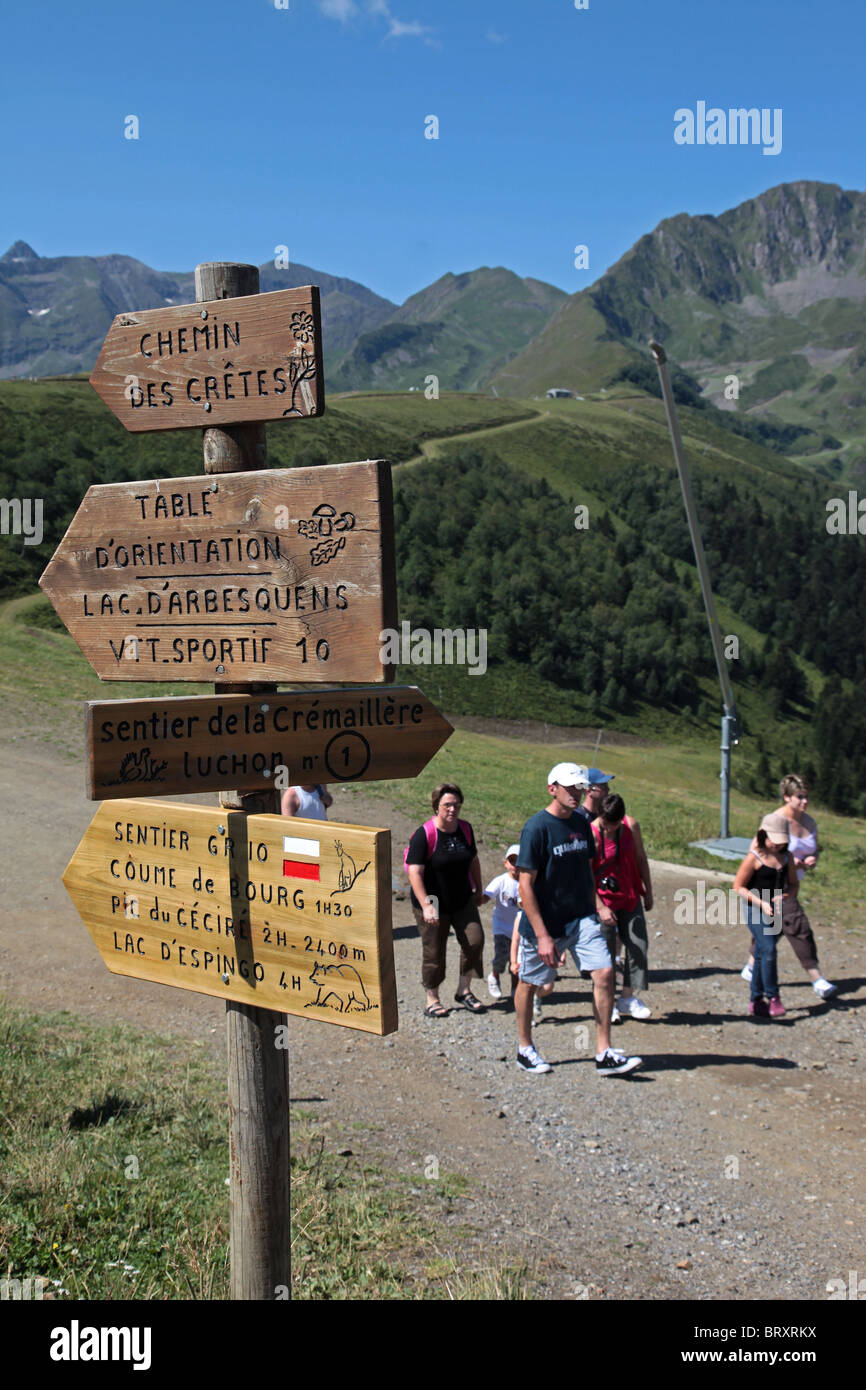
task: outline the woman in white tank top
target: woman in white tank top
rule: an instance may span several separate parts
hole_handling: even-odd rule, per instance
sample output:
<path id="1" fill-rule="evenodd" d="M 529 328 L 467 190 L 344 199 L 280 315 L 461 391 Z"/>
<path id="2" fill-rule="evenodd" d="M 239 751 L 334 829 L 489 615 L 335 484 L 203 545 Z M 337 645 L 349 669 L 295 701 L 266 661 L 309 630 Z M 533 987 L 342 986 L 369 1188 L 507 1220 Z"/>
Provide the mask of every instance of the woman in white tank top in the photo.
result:
<path id="1" fill-rule="evenodd" d="M 327 820 L 327 807 L 332 804 L 332 797 L 328 794 L 323 785 L 291 786 L 283 792 L 281 804 L 282 814 L 308 819 Z"/>
<path id="2" fill-rule="evenodd" d="M 815 867 L 819 853 L 816 821 L 805 812 L 808 801 L 808 790 L 803 779 L 795 774 L 787 774 L 780 783 L 779 790 L 783 804 L 778 810 L 789 822 L 789 852 L 793 860 L 800 881 Z M 797 898 L 785 898 L 783 904 L 782 929 L 798 959 L 812 981 L 814 991 L 820 999 L 827 1000 L 837 993 L 837 987 L 824 977 L 818 966 L 816 945 L 809 921 Z M 751 979 L 753 961 L 751 957 L 741 973 L 745 979 Z"/>

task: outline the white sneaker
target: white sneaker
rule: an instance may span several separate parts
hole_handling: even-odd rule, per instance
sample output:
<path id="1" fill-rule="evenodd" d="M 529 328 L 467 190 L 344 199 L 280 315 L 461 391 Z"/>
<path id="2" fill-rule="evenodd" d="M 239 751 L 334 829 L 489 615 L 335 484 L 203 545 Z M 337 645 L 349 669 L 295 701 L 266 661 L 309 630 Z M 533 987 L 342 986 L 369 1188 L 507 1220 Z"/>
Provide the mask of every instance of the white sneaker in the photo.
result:
<path id="1" fill-rule="evenodd" d="M 643 1020 L 648 1019 L 651 1015 L 651 1009 L 636 996 L 629 996 L 627 997 L 621 997 L 618 1001 L 618 1005 L 622 1013 L 636 1019 Z"/>
<path id="2" fill-rule="evenodd" d="M 612 1009 L 611 1019 L 610 1021 L 612 1025 L 621 1023 L 622 1020 L 620 1011 L 615 1003 Z"/>
<path id="3" fill-rule="evenodd" d="M 740 972 L 742 978 L 747 982 L 751 982 L 753 973 L 752 967 L 748 962 Z"/>
<path id="4" fill-rule="evenodd" d="M 625 1075 L 642 1065 L 642 1058 L 638 1056 L 628 1056 L 618 1049 L 609 1048 L 601 1058 L 596 1058 L 596 1071 L 598 1076 Z"/>
<path id="5" fill-rule="evenodd" d="M 533 996 L 532 1015 L 532 1019 L 534 1024 L 540 1023 L 542 1021 L 543 1011 L 541 999 L 536 995 Z"/>
<path id="6" fill-rule="evenodd" d="M 502 998 L 502 991 L 497 977 L 495 973 L 491 971 L 487 978 L 487 987 L 491 998 L 498 1000 Z"/>
<path id="7" fill-rule="evenodd" d="M 813 982 L 813 988 L 816 994 L 822 999 L 829 999 L 838 993 L 838 987 L 821 976 L 819 979 Z"/>
<path id="8" fill-rule="evenodd" d="M 550 1072 L 552 1068 L 541 1056 L 531 1044 L 526 1050 L 518 1050 L 517 1064 L 527 1072 L 536 1073 L 543 1073 Z"/>

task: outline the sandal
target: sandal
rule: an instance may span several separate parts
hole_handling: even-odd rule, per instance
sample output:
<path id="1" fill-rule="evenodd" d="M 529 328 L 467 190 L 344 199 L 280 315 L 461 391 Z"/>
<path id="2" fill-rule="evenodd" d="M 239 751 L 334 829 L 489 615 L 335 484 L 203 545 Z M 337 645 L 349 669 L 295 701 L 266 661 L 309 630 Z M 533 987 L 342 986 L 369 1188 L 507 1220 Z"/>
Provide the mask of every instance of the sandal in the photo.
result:
<path id="1" fill-rule="evenodd" d="M 430 1018 L 443 1018 L 448 1016 L 449 1010 L 440 1003 L 436 1003 L 427 1006 L 424 1011 L 424 1016 Z"/>
<path id="2" fill-rule="evenodd" d="M 474 1013 L 482 1013 L 486 1011 L 485 1007 L 469 990 L 461 996 L 455 995 L 455 1002 L 459 1005 Z"/>

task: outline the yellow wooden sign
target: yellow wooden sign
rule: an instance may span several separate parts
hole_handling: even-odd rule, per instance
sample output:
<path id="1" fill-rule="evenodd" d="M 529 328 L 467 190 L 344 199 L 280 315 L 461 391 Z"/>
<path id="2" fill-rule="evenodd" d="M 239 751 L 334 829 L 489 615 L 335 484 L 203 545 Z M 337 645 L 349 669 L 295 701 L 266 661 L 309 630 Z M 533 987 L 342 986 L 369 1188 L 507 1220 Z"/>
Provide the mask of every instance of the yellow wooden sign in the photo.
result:
<path id="1" fill-rule="evenodd" d="M 100 806 L 62 879 L 110 971 L 383 1035 L 397 1030 L 397 1013 L 391 920 L 390 830 L 157 801 L 121 800 Z"/>

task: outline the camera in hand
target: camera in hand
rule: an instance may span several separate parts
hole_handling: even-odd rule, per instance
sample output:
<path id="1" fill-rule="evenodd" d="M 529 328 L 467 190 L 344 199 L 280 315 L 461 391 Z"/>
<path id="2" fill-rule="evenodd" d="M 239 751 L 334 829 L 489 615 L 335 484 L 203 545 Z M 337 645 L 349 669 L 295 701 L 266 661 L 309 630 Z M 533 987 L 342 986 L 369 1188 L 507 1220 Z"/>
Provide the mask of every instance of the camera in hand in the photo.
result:
<path id="1" fill-rule="evenodd" d="M 606 875 L 600 879 L 599 884 L 600 889 L 608 892 L 615 893 L 619 892 L 619 886 L 618 879 L 613 875 Z"/>

